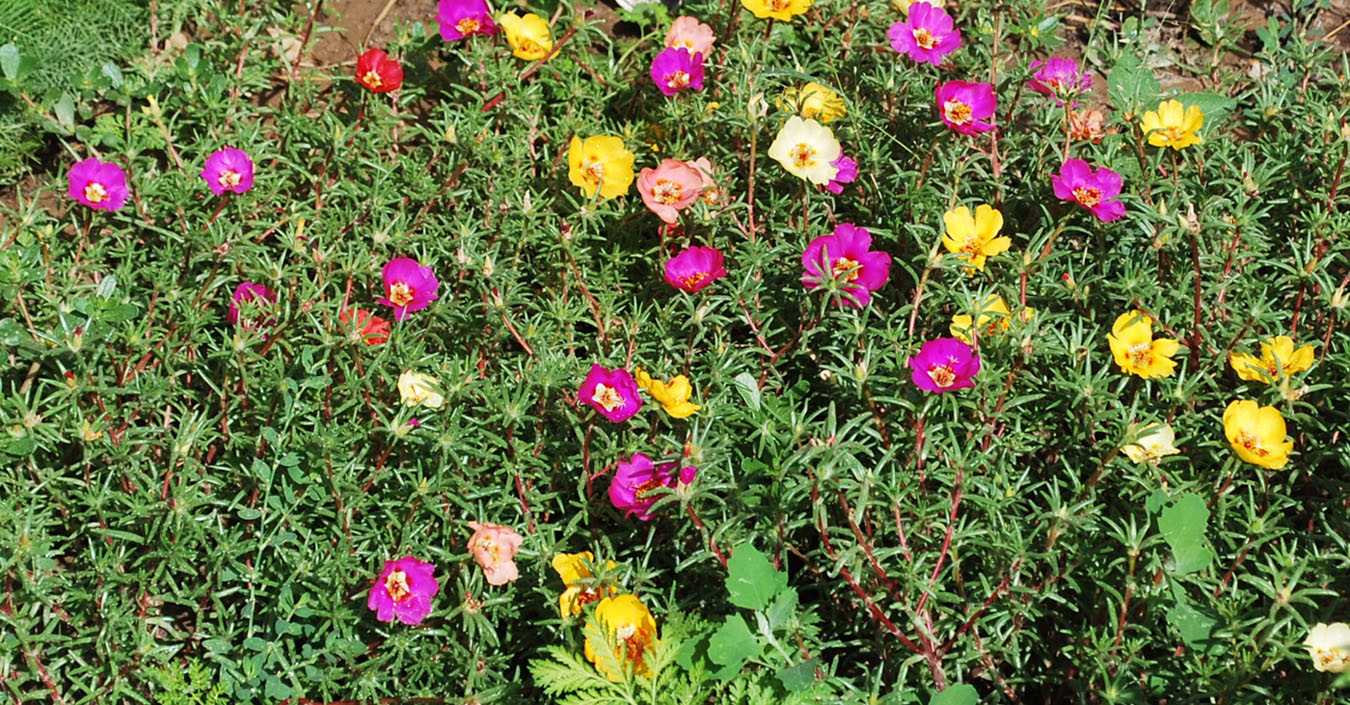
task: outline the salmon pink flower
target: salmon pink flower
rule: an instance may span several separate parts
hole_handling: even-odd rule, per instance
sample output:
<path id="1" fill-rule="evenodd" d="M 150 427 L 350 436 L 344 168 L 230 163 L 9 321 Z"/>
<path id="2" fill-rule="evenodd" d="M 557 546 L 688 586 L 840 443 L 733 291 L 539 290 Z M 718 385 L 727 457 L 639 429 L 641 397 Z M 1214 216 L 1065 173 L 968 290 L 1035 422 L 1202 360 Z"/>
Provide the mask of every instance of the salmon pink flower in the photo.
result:
<path id="1" fill-rule="evenodd" d="M 693 466 L 684 466 L 677 469 L 678 463 L 670 462 L 654 465 L 649 457 L 641 453 L 636 453 L 627 461 L 619 462 L 609 489 L 609 496 L 614 507 L 629 516 L 636 515 L 640 521 L 649 521 L 651 508 L 661 496 L 661 488 L 671 489 L 692 483 L 697 471 Z"/>
<path id="2" fill-rule="evenodd" d="M 277 301 L 276 293 L 263 285 L 247 281 L 239 284 L 234 291 L 228 314 L 228 321 L 245 330 L 258 330 L 271 327 L 276 321 L 268 312 Z"/>
<path id="3" fill-rule="evenodd" d="M 668 283 L 677 288 L 690 293 L 696 293 L 727 274 L 723 266 L 724 260 L 723 254 L 715 248 L 696 246 L 684 250 L 665 263 L 665 277 Z"/>
<path id="4" fill-rule="evenodd" d="M 381 49 L 371 48 L 359 56 L 356 65 L 356 81 L 372 91 L 378 93 L 385 93 L 394 91 L 400 88 L 403 80 L 403 71 L 397 60 L 389 58 L 387 53 Z"/>
<path id="5" fill-rule="evenodd" d="M 702 90 L 704 76 L 703 55 L 693 54 L 686 48 L 666 48 L 656 55 L 651 65 L 650 74 L 657 87 L 665 96 L 670 97 L 686 90 Z"/>
<path id="6" fill-rule="evenodd" d="M 396 321 L 401 322 L 406 319 L 409 313 L 424 309 L 434 300 L 438 298 L 437 291 L 440 284 L 431 267 L 420 265 L 416 260 L 408 258 L 397 258 L 388 262 L 383 269 L 383 278 L 387 296 L 376 301 L 395 309 L 394 317 Z"/>
<path id="7" fill-rule="evenodd" d="M 636 383 L 628 371 L 621 368 L 610 370 L 598 364 L 593 364 L 578 393 L 578 401 L 589 405 L 612 422 L 619 423 L 636 414 L 643 404 Z"/>
<path id="8" fill-rule="evenodd" d="M 359 340 L 370 346 L 378 345 L 387 341 L 390 331 L 390 326 L 389 322 L 364 309 L 345 309 L 339 315 L 339 322 L 347 327 L 354 341 Z"/>
<path id="9" fill-rule="evenodd" d="M 834 160 L 832 163 L 838 170 L 837 174 L 825 185 L 825 189 L 837 195 L 842 193 L 843 189 L 843 185 L 855 181 L 858 175 L 857 164 L 854 160 L 846 156 L 841 153 L 838 159 Z"/>
<path id="10" fill-rule="evenodd" d="M 518 569 L 513 559 L 524 540 L 513 528 L 496 524 L 469 521 L 468 526 L 475 531 L 467 543 L 468 550 L 483 570 L 487 581 L 490 585 L 499 586 L 516 580 L 519 576 Z"/>
<path id="11" fill-rule="evenodd" d="M 213 153 L 207 158 L 201 175 L 214 195 L 221 196 L 227 191 L 242 193 L 249 191 L 254 185 L 254 164 L 245 151 L 226 147 Z"/>
<path id="12" fill-rule="evenodd" d="M 909 360 L 913 382 L 923 390 L 936 393 L 948 392 L 974 386 L 973 378 L 980 370 L 980 356 L 974 353 L 970 346 L 954 338 L 939 338 L 925 342 L 919 352 Z"/>
<path id="13" fill-rule="evenodd" d="M 1030 68 L 1035 72 L 1032 80 L 1027 83 L 1028 87 L 1041 94 L 1055 96 L 1057 105 L 1063 106 L 1068 101 L 1071 107 L 1076 107 L 1076 97 L 1089 90 L 1092 85 L 1092 77 L 1090 73 L 1082 70 L 1077 62 L 1070 58 L 1053 57 L 1045 61 L 1034 61 Z"/>
<path id="14" fill-rule="evenodd" d="M 891 257 L 883 251 L 871 251 L 871 236 L 867 230 L 849 223 L 840 223 L 830 235 L 817 237 L 809 243 L 802 256 L 803 273 L 801 280 L 809 291 L 832 282 L 849 296 L 839 299 L 853 308 L 863 308 L 870 302 L 871 292 L 878 290 L 888 281 Z"/>
<path id="15" fill-rule="evenodd" d="M 698 200 L 705 183 L 705 176 L 692 165 L 682 161 L 673 159 L 663 159 L 656 169 L 643 168 L 637 178 L 639 194 L 646 206 L 663 221 L 667 223 L 677 222 L 680 211 L 688 207 Z"/>
<path id="16" fill-rule="evenodd" d="M 1079 141 L 1088 141 L 1098 145 L 1106 134 L 1115 132 L 1116 128 L 1105 128 L 1105 115 L 1100 109 L 1085 109 L 1080 111 L 1070 111 L 1069 116 L 1069 132 L 1072 139 Z"/>
<path id="17" fill-rule="evenodd" d="M 714 169 L 707 157 L 701 157 L 688 164 L 699 171 L 702 178 L 702 185 L 700 191 L 700 198 L 709 205 L 716 206 L 722 201 L 724 194 L 717 185 L 713 175 Z"/>
<path id="18" fill-rule="evenodd" d="M 997 100 L 992 84 L 952 80 L 940 84 L 935 91 L 940 117 L 948 127 L 962 134 L 970 135 L 995 129 L 994 125 L 986 121 L 994 116 L 997 108 Z"/>
<path id="19" fill-rule="evenodd" d="M 464 39 L 475 34 L 492 35 L 496 30 L 496 26 L 491 17 L 490 11 L 485 0 L 439 0 L 437 19 L 442 40 L 449 42 Z"/>
<path id="20" fill-rule="evenodd" d="M 962 45 L 961 33 L 955 27 L 951 16 L 942 8 L 926 2 L 914 2 L 909 5 L 907 20 L 894 23 L 887 32 L 892 48 L 899 53 L 907 55 L 911 60 L 921 63 L 926 62 L 938 67 L 945 56 L 953 52 Z"/>
<path id="21" fill-rule="evenodd" d="M 692 54 L 700 54 L 705 58 L 709 57 L 715 41 L 715 35 L 711 27 L 690 16 L 682 16 L 675 19 L 665 38 L 664 45 L 668 48 L 685 48 Z"/>
<path id="22" fill-rule="evenodd" d="M 368 599 L 368 608 L 376 612 L 376 618 L 383 622 L 389 622 L 396 617 L 405 624 L 417 625 L 431 612 L 431 600 L 439 591 L 439 583 L 433 576 L 435 566 L 409 556 L 397 560 L 384 562 L 384 569 L 371 588 Z"/>
<path id="23" fill-rule="evenodd" d="M 1122 190 L 1123 180 L 1119 174 L 1105 167 L 1094 170 L 1082 159 L 1069 159 L 1062 165 L 1059 174 L 1051 176 L 1053 190 L 1058 199 L 1074 202 L 1089 210 L 1101 221 L 1109 222 L 1122 218 L 1126 209 L 1116 198 Z"/>
<path id="24" fill-rule="evenodd" d="M 119 210 L 124 204 L 129 194 L 126 173 L 115 163 L 101 161 L 92 156 L 72 166 L 68 176 L 69 184 L 69 197 L 93 209 L 112 211 Z"/>

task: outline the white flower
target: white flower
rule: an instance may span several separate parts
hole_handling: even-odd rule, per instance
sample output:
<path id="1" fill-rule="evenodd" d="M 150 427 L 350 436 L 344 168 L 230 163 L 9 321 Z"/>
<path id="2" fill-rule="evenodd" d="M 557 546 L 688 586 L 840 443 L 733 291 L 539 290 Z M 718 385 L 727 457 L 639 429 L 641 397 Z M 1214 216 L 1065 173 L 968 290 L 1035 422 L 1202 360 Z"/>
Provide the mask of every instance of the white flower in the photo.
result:
<path id="1" fill-rule="evenodd" d="M 1350 625 L 1338 622 L 1331 624 L 1319 623 L 1313 627 L 1304 643 L 1313 659 L 1314 667 L 1317 671 L 1336 673 L 1344 673 L 1350 670 Z"/>

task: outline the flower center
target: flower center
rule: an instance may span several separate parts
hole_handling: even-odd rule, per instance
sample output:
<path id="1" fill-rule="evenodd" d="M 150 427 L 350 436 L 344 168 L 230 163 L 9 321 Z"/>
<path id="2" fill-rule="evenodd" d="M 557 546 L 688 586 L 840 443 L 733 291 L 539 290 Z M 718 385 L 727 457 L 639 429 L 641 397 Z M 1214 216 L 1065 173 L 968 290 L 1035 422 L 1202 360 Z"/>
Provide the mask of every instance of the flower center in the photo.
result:
<path id="1" fill-rule="evenodd" d="M 919 27 L 913 29 L 912 33 L 914 41 L 921 49 L 930 50 L 934 48 L 938 42 L 937 38 L 931 31 L 926 28 Z"/>
<path id="2" fill-rule="evenodd" d="M 1055 94 L 1061 92 L 1063 85 L 1060 79 L 1056 77 L 1057 78 L 1051 78 L 1044 82 Z"/>
<path id="3" fill-rule="evenodd" d="M 672 90 L 678 90 L 687 86 L 691 79 L 690 75 L 685 71 L 681 70 L 677 70 L 666 75 L 665 79 L 667 87 Z"/>
<path id="4" fill-rule="evenodd" d="M 932 366 L 928 369 L 928 374 L 935 384 L 942 388 L 946 388 L 952 386 L 956 380 L 956 374 L 953 368 L 950 364 Z"/>
<path id="5" fill-rule="evenodd" d="M 1134 366 L 1141 367 L 1146 367 L 1150 364 L 1152 356 L 1151 353 L 1151 343 L 1144 343 L 1130 347 L 1129 359 Z"/>
<path id="6" fill-rule="evenodd" d="M 621 643 L 626 659 L 637 667 L 641 667 L 645 650 L 650 638 L 646 631 L 633 624 L 625 624 L 616 629 L 616 637 Z"/>
<path id="7" fill-rule="evenodd" d="M 635 498 L 640 501 L 644 501 L 647 496 L 659 488 L 666 486 L 662 481 L 656 478 L 652 478 L 635 487 Z"/>
<path id="8" fill-rule="evenodd" d="M 397 307 L 407 306 L 413 302 L 415 297 L 415 290 L 409 285 L 402 281 L 396 281 L 389 286 L 389 298 L 394 304 Z"/>
<path id="9" fill-rule="evenodd" d="M 378 73 L 372 69 L 365 74 L 362 78 L 362 81 L 370 87 L 376 89 L 382 87 L 383 82 Z"/>
<path id="10" fill-rule="evenodd" d="M 789 153 L 795 166 L 799 169 L 804 169 L 814 165 L 816 161 L 815 158 L 817 151 L 814 147 L 806 143 L 799 143 L 791 149 Z"/>
<path id="11" fill-rule="evenodd" d="M 964 125 L 972 120 L 973 112 L 972 107 L 965 103 L 955 99 L 950 99 L 944 103 L 943 110 L 949 121 L 957 125 Z"/>
<path id="12" fill-rule="evenodd" d="M 477 544 L 480 548 L 488 554 L 491 563 L 495 563 L 500 562 L 500 547 L 489 537 L 485 537 L 480 538 Z"/>
<path id="13" fill-rule="evenodd" d="M 1260 438 L 1245 430 L 1238 433 L 1238 441 L 1245 449 L 1259 457 L 1265 457 L 1269 452 L 1262 447 Z"/>
<path id="14" fill-rule="evenodd" d="M 586 605 L 600 600 L 600 591 L 593 587 L 581 588 L 575 600 L 577 605 Z"/>
<path id="15" fill-rule="evenodd" d="M 710 276 L 708 273 L 702 272 L 699 272 L 685 276 L 681 280 L 681 284 L 686 288 L 691 289 L 695 288 Z"/>
<path id="16" fill-rule="evenodd" d="M 226 169 L 222 171 L 218 179 L 218 185 L 224 188 L 228 189 L 236 187 L 241 183 L 242 177 L 238 172 Z"/>
<path id="17" fill-rule="evenodd" d="M 854 281 L 859 277 L 861 270 L 861 265 L 856 261 L 847 257 L 840 257 L 835 260 L 832 268 L 832 272 L 835 279 L 848 283 Z"/>
<path id="18" fill-rule="evenodd" d="M 1080 186 L 1072 189 L 1073 198 L 1086 208 L 1093 208 L 1100 204 L 1102 200 L 1102 195 L 1100 190 L 1094 187 Z"/>
<path id="19" fill-rule="evenodd" d="M 654 200 L 665 205 L 673 205 L 680 201 L 682 196 L 683 188 L 681 184 L 667 179 L 659 179 L 651 189 L 650 192 Z"/>
<path id="20" fill-rule="evenodd" d="M 785 10 L 791 5 L 791 0 L 767 0 L 767 5 L 771 10 L 780 12 Z"/>
<path id="21" fill-rule="evenodd" d="M 385 586 L 386 591 L 390 598 L 399 603 L 412 595 L 408 580 L 408 576 L 403 570 L 395 570 L 386 578 Z"/>
<path id="22" fill-rule="evenodd" d="M 103 185 L 96 182 L 91 182 L 85 186 L 84 191 L 85 198 L 92 203 L 99 203 L 108 199 L 108 193 L 106 189 Z"/>
<path id="23" fill-rule="evenodd" d="M 1182 140 L 1186 137 L 1186 131 L 1175 127 L 1167 127 L 1155 131 L 1163 136 L 1164 141 L 1168 143 L 1178 142 Z"/>
<path id="24" fill-rule="evenodd" d="M 604 164 L 596 157 L 591 156 L 584 159 L 581 168 L 583 180 L 592 185 L 597 187 L 603 183 L 605 172 Z"/>
<path id="25" fill-rule="evenodd" d="M 481 24 L 477 18 L 467 17 L 458 21 L 455 26 L 461 34 L 468 35 L 479 31 Z"/>
<path id="26" fill-rule="evenodd" d="M 522 52 L 533 55 L 544 53 L 545 51 L 541 45 L 533 40 L 526 38 L 522 38 L 520 44 L 520 48 Z"/>
<path id="27" fill-rule="evenodd" d="M 596 387 L 591 400 L 608 411 L 613 411 L 623 406 L 624 401 L 623 398 L 615 388 L 600 382 Z"/>

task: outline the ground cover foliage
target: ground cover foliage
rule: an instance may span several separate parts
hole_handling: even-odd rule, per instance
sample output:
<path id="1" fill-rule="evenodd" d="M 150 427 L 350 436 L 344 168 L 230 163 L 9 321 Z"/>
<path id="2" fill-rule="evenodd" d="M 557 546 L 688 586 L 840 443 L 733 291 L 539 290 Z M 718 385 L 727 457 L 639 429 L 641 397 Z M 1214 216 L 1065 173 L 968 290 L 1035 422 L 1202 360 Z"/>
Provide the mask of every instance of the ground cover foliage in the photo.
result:
<path id="1" fill-rule="evenodd" d="M 1295 1 L 1246 36 L 1221 3 L 1167 16 L 1100 14 L 1066 26 L 1060 9 L 1020 0 L 949 7 L 965 42 L 937 68 L 892 51 L 886 29 L 906 16 L 891 3 L 823 0 L 790 21 L 759 20 L 737 2 L 696 1 L 679 8 L 716 31 L 703 89 L 664 97 L 647 73 L 673 18 L 654 7 L 630 16 L 633 32 L 605 32 L 584 5 L 537 3 L 557 49 L 542 62 L 517 59 L 501 35 L 443 42 L 431 3 L 383 46 L 405 69 L 400 91 L 374 94 L 353 80 L 353 63 L 316 67 L 303 59 L 326 28 L 313 7 L 249 3 L 239 12 L 193 6 L 171 19 L 191 35 L 85 82 L 36 92 L 27 47 L 0 52 L 9 103 L 50 156 L 6 201 L 0 235 L 0 487 L 0 690 L 13 703 L 370 701 L 639 703 L 1342 702 L 1347 679 L 1315 670 L 1303 643 L 1313 624 L 1350 621 L 1347 281 L 1347 61 L 1314 31 L 1326 3 Z M 636 196 L 590 198 L 568 180 L 571 139 L 617 135 L 643 168 L 665 159 L 709 159 L 722 199 L 694 204 L 668 229 Z M 848 112 L 828 125 L 860 172 L 837 196 L 795 177 L 766 153 L 793 108 L 779 96 L 812 80 L 840 94 Z M 860 308 L 830 279 L 812 291 L 802 285 L 804 247 L 844 222 L 866 228 L 891 261 L 888 281 Z M 612 424 L 577 396 L 592 364 L 690 380 L 696 413 L 676 419 L 650 397 L 634 417 Z M 973 333 L 982 365 L 970 388 L 934 395 L 915 385 L 909 363 L 926 341 L 950 336 L 953 315 L 980 316 L 991 293 L 1012 309 Z M 576 617 L 558 608 L 565 587 L 606 591 L 638 596 L 660 629 L 635 672 L 587 604 Z M 440 588 L 420 625 L 378 621 L 366 600 L 385 562 L 410 555 L 434 564 Z M 1067 37 L 1095 82 L 1077 107 L 1104 111 L 1100 142 L 1072 138 L 1064 106 L 1028 88 L 1033 61 L 1064 52 Z M 1278 470 L 1244 461 L 1225 435 L 1225 410 L 1237 399 L 1278 408 L 1294 449 Z M 698 470 L 640 521 L 610 504 L 610 478 L 637 453 Z M 1173 373 L 1149 378 L 1123 372 L 1107 340 L 1119 316 L 1138 309 L 1155 319 L 1153 335 L 1179 341 Z M 1124 216 L 1109 223 L 1054 195 L 1051 178 L 1071 156 L 1122 175 Z M 941 245 L 948 209 L 996 206 L 1012 246 L 973 271 Z M 997 130 L 966 137 L 939 120 L 933 90 L 953 78 L 995 85 Z M 88 209 L 65 196 L 70 166 L 91 155 L 123 167 L 131 197 L 117 212 Z M 516 581 L 491 586 L 469 552 L 470 520 L 511 526 L 522 536 Z M 394 323 L 380 270 L 401 256 L 434 268 L 440 299 Z M 1178 150 L 1149 145 L 1139 123 L 1169 97 L 1204 109 L 1203 142 Z M 1282 334 L 1315 352 L 1308 368 L 1244 380 L 1230 360 Z M 721 249 L 728 275 L 694 294 L 666 282 L 664 262 L 690 244 Z M 214 196 L 199 176 L 208 155 L 228 145 L 252 156 L 257 180 L 247 193 Z M 1174 428 L 1177 454 L 1142 463 L 1123 450 L 1159 424 Z M 397 381 L 406 370 L 435 377 L 443 406 L 406 405 Z M 388 340 L 372 346 L 338 317 L 359 307 L 390 319 Z M 243 281 L 275 291 L 275 304 L 231 322 L 231 299 Z M 583 552 L 593 577 L 565 586 L 554 557 Z"/>

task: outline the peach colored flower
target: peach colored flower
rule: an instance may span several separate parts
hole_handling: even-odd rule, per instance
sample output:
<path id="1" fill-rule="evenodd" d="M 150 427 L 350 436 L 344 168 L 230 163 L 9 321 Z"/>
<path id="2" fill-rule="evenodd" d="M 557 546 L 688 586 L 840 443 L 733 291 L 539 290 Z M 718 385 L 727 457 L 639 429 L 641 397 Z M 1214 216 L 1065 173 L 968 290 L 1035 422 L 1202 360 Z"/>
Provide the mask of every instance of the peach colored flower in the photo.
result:
<path id="1" fill-rule="evenodd" d="M 687 48 L 691 54 L 702 54 L 705 60 L 710 57 L 710 53 L 715 42 L 715 34 L 709 25 L 702 23 L 696 18 L 688 16 L 682 16 L 675 19 L 665 38 L 665 47 L 670 48 Z"/>
<path id="2" fill-rule="evenodd" d="M 707 157 L 700 157 L 689 164 L 699 171 L 703 181 L 702 191 L 700 196 L 703 201 L 712 207 L 721 203 L 725 195 L 716 183 L 713 177 L 713 167 Z"/>
<path id="3" fill-rule="evenodd" d="M 693 204 L 698 198 L 704 186 L 704 176 L 698 169 L 682 161 L 673 159 L 664 159 L 656 169 L 643 168 L 637 179 L 639 194 L 646 206 L 663 221 L 667 223 L 675 223 L 678 219 L 679 211 Z"/>
<path id="4" fill-rule="evenodd" d="M 482 523 L 471 521 L 467 523 L 474 532 L 468 543 L 468 549 L 483 570 L 488 584 L 499 586 L 516 580 L 519 576 L 517 567 L 513 560 L 521 545 L 523 538 L 511 527 L 489 523 Z"/>

